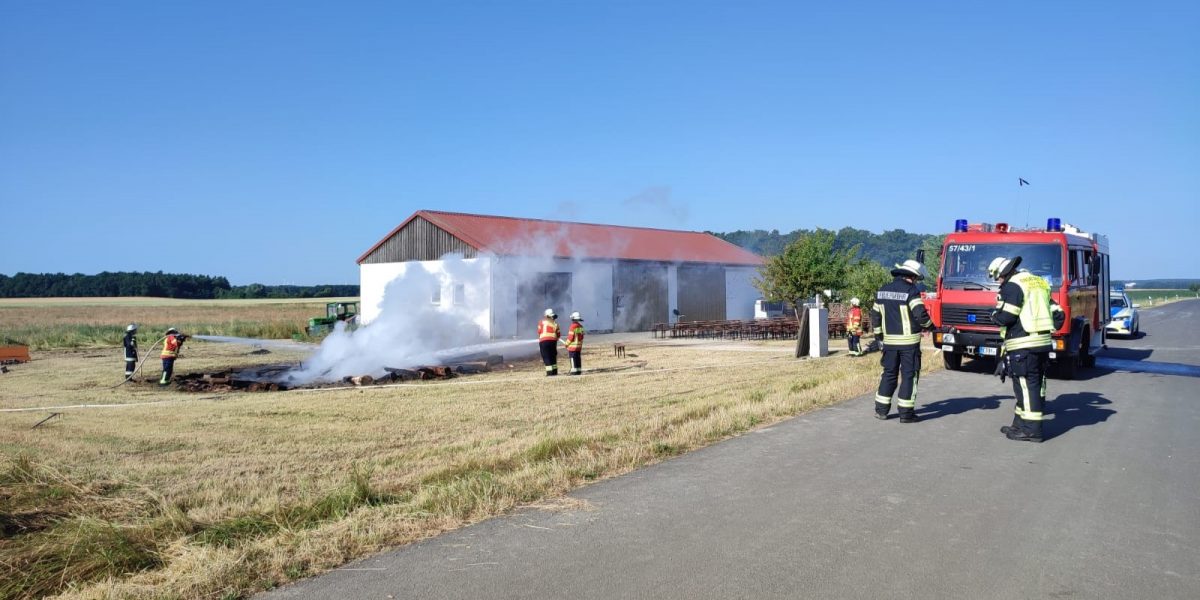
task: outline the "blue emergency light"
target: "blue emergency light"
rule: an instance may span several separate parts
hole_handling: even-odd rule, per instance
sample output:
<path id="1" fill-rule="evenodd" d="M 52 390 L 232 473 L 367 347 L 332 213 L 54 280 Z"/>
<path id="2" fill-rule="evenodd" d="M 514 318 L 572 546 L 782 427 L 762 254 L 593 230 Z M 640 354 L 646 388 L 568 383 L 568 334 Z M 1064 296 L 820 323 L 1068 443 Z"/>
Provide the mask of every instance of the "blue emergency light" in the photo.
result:
<path id="1" fill-rule="evenodd" d="M 1056 232 L 1062 231 L 1061 222 L 1060 218 L 1048 218 L 1046 227 L 1047 231 Z"/>
<path id="2" fill-rule="evenodd" d="M 954 230 L 956 233 L 961 232 L 968 232 L 968 219 L 957 219 L 955 222 L 955 228 Z"/>
<path id="3" fill-rule="evenodd" d="M 977 315 L 973 313 L 969 313 L 967 316 L 967 320 L 968 322 L 973 324 L 977 322 Z"/>

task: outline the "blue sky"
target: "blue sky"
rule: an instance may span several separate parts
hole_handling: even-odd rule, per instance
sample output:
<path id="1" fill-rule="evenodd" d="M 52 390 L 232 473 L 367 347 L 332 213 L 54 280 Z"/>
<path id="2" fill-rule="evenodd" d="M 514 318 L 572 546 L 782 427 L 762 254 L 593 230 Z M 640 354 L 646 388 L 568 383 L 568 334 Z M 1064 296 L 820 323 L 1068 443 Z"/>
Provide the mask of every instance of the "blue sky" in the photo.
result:
<path id="1" fill-rule="evenodd" d="M 695 230 L 839 228 L 945 233 L 957 218 L 1037 225 L 1050 215 L 1110 236 L 1115 278 L 1200 277 L 1192 241 L 1200 221 L 1200 2 L 518 2 L 0 2 L 0 273 L 143 270 L 225 275 L 234 283 L 357 283 L 356 257 L 418 208 Z"/>

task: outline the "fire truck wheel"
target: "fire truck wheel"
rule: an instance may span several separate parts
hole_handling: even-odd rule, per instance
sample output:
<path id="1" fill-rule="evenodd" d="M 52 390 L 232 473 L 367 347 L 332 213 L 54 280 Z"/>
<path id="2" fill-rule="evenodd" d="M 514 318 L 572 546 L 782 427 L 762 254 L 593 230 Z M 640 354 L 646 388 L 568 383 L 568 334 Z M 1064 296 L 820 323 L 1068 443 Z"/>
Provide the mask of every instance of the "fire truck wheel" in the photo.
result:
<path id="1" fill-rule="evenodd" d="M 962 360 L 962 354 L 947 351 L 943 351 L 942 355 L 943 357 L 944 367 L 948 370 L 958 370 L 961 368 Z"/>

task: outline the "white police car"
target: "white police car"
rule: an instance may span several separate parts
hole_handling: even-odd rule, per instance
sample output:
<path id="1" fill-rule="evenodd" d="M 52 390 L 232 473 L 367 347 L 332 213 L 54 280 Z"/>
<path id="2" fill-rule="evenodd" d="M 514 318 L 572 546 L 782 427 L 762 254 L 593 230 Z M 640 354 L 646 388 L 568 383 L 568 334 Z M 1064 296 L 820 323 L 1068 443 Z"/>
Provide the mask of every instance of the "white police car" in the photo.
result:
<path id="1" fill-rule="evenodd" d="M 1139 331 L 1139 318 L 1137 309 L 1140 305 L 1132 304 L 1127 295 L 1119 291 L 1110 291 L 1110 320 L 1106 326 L 1107 335 L 1122 335 L 1132 337 L 1136 337 Z"/>

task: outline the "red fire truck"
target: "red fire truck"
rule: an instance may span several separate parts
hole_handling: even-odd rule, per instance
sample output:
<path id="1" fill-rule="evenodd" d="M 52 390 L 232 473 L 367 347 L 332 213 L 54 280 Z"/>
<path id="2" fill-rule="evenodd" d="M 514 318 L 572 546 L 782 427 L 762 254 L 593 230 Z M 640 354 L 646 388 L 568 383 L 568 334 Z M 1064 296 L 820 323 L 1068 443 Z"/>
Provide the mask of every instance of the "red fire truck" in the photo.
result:
<path id="1" fill-rule="evenodd" d="M 1050 283 L 1053 298 L 1066 311 L 1067 319 L 1063 327 L 1053 333 L 1053 349 L 1050 356 L 1059 377 L 1073 379 L 1079 367 L 1093 367 L 1096 354 L 1105 344 L 1105 328 L 1109 307 L 1109 250 L 1106 236 L 1082 231 L 1055 218 L 1050 218 L 1045 229 L 1015 229 L 1004 223 L 969 223 L 964 219 L 956 220 L 954 232 L 947 235 L 942 251 L 942 267 L 937 279 L 935 292 L 926 294 L 925 303 L 936 326 L 953 326 L 958 332 L 934 334 L 934 344 L 941 349 L 946 368 L 954 370 L 961 367 L 963 356 L 995 359 L 1002 344 L 998 328 L 990 319 L 999 286 L 987 277 L 987 266 L 995 257 L 1022 257 L 1020 267 L 1044 278 Z"/>

